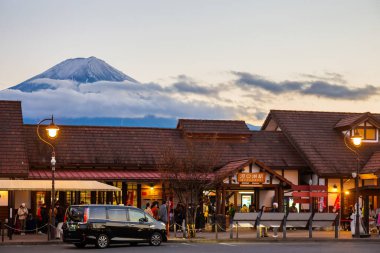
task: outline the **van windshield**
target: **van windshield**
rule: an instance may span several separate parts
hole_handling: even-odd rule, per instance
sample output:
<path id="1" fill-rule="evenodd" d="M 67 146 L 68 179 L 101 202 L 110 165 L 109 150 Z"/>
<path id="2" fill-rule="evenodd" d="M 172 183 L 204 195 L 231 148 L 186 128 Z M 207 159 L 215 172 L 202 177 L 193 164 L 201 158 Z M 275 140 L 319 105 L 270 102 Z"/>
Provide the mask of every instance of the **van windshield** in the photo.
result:
<path id="1" fill-rule="evenodd" d="M 75 206 L 73 207 L 69 207 L 67 210 L 67 221 L 79 222 L 83 222 L 84 220 L 85 207 L 79 206 Z"/>

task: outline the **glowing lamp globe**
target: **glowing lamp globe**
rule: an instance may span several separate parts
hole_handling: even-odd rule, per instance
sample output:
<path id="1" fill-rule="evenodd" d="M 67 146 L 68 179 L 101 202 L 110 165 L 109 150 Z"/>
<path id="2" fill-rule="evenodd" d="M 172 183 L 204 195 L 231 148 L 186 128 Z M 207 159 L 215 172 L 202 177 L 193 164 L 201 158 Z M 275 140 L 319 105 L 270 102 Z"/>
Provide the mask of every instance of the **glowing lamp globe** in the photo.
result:
<path id="1" fill-rule="evenodd" d="M 59 129 L 57 125 L 53 124 L 55 123 L 53 122 L 48 126 L 46 128 L 47 133 L 50 138 L 55 138 L 58 134 Z"/>
<path id="2" fill-rule="evenodd" d="M 362 142 L 362 138 L 363 139 L 361 135 L 359 133 L 357 129 L 354 130 L 354 135 L 352 136 L 351 137 L 352 142 L 354 146 L 358 147 L 361 146 Z"/>

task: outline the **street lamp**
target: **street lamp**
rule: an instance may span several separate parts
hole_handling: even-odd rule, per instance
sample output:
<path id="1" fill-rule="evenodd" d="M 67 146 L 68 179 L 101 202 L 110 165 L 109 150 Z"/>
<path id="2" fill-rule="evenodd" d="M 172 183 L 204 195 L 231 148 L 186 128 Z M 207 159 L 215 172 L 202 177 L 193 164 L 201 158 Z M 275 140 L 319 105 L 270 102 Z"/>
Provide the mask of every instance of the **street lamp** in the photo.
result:
<path id="1" fill-rule="evenodd" d="M 344 137 L 344 142 L 347 148 L 353 152 L 356 156 L 356 172 L 352 172 L 352 177 L 355 178 L 355 196 L 356 202 L 355 227 L 355 238 L 360 238 L 359 219 L 360 218 L 359 211 L 359 172 L 360 162 L 359 153 L 348 145 L 346 138 L 348 133 L 352 131 L 349 131 L 351 130 L 347 131 Z M 354 134 L 350 138 L 353 145 L 357 148 L 361 146 L 362 141 L 362 137 L 359 133 L 358 129 L 354 129 Z"/>
<path id="2" fill-rule="evenodd" d="M 55 237 L 55 216 L 54 212 L 55 200 L 55 167 L 56 163 L 55 154 L 55 149 L 53 144 L 41 137 L 39 130 L 41 124 L 46 121 L 50 121 L 50 124 L 44 129 L 46 129 L 48 138 L 53 140 L 57 137 L 59 129 L 57 125 L 54 124 L 54 118 L 52 114 L 51 118 L 47 118 L 40 121 L 37 126 L 37 134 L 40 140 L 49 145 L 52 149 L 51 161 L 52 179 L 51 203 L 50 220 L 50 224 L 48 228 L 48 239 L 50 240 Z"/>

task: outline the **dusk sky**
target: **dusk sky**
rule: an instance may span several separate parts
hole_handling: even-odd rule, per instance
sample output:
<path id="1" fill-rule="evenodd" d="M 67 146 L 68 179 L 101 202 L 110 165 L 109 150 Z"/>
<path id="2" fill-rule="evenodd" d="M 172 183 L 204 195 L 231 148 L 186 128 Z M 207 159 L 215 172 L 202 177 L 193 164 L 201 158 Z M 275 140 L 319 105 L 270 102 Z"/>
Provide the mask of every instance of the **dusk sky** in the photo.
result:
<path id="1" fill-rule="evenodd" d="M 162 87 L 176 87 L 170 90 L 170 96 L 186 104 L 203 103 L 210 108 L 225 108 L 231 112 L 214 116 L 218 118 L 244 119 L 253 124 L 260 124 L 270 109 L 315 110 L 331 111 L 380 112 L 380 1 L 373 0 L 285 1 L 202 0 L 182 1 L 174 0 L 136 1 L 116 0 L 100 1 L 96 0 L 34 1 L 0 0 L 0 90 L 8 88 L 28 79 L 69 58 L 96 56 L 145 85 L 154 83 Z M 167 117 L 197 117 L 197 113 L 189 114 L 173 113 Z M 202 115 L 202 107 L 198 106 L 200 117 L 214 118 L 212 114 Z M 155 114 L 148 111 L 144 114 Z"/>

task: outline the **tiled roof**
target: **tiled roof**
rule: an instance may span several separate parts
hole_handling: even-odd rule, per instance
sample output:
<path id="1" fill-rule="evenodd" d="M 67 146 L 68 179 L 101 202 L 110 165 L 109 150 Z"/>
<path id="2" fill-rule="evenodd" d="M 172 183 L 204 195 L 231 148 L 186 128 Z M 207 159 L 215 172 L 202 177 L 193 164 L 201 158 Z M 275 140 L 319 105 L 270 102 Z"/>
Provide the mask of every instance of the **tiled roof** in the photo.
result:
<path id="1" fill-rule="evenodd" d="M 374 152 L 367 163 L 366 164 L 363 169 L 363 171 L 367 173 L 371 173 L 380 174 L 380 150 L 375 152 Z"/>
<path id="2" fill-rule="evenodd" d="M 175 147 L 175 152 L 179 154 L 183 152 L 184 147 L 184 143 L 176 141 L 180 138 L 180 133 L 174 129 L 137 128 L 119 127 L 70 126 L 60 126 L 59 137 L 53 142 L 55 146 L 56 152 L 57 166 L 117 166 L 122 167 L 126 165 L 142 166 L 147 164 L 153 165 L 160 160 L 163 147 L 168 146 Z M 36 126 L 32 125 L 25 125 L 25 132 L 30 164 L 36 166 L 49 164 L 51 155 L 49 147 L 45 144 L 39 141 L 35 133 Z"/>
<path id="3" fill-rule="evenodd" d="M 28 161 L 25 148 L 23 134 L 23 124 L 21 108 L 21 102 L 17 101 L 0 101 L 0 177 L 19 177 L 26 176 L 28 172 Z"/>
<path id="4" fill-rule="evenodd" d="M 334 129 L 337 123 L 346 118 L 350 117 L 352 118 L 362 114 L 352 113 L 326 112 L 290 111 L 272 110 L 269 115 L 279 126 L 288 139 L 313 170 L 318 174 L 322 176 L 344 174 L 348 175 L 356 169 L 355 155 L 352 151 L 348 150 L 344 143 L 344 137 L 341 131 Z M 361 160 L 361 167 L 365 164 L 373 152 L 380 149 L 380 143 L 363 143 L 362 147 L 358 149 Z M 376 120 L 380 120 L 380 114 L 371 114 Z"/>
<path id="5" fill-rule="evenodd" d="M 215 176 L 218 177 L 225 177 L 232 172 L 234 172 L 244 167 L 251 162 L 252 162 L 252 159 L 241 159 L 243 160 L 232 161 L 224 165 L 223 167 L 216 171 Z"/>
<path id="6" fill-rule="evenodd" d="M 183 119 L 179 119 L 177 127 L 178 129 L 182 129 L 186 134 L 212 134 L 233 135 L 250 135 L 250 131 L 244 121 L 232 120 L 205 120 Z"/>
<path id="7" fill-rule="evenodd" d="M 164 149 L 169 147 L 178 156 L 184 156 L 189 141 L 197 150 L 207 152 L 210 148 L 214 149 L 220 159 L 220 166 L 230 161 L 254 157 L 271 167 L 284 168 L 306 168 L 306 164 L 287 140 L 283 133 L 279 132 L 252 131 L 248 140 L 220 139 L 213 141 L 206 139 L 187 139 L 182 136 L 181 130 L 173 129 L 116 127 L 60 126 L 59 138 L 55 141 L 57 166 L 74 167 L 124 167 L 128 169 L 150 169 L 154 168 L 156 163 L 160 163 Z M 49 166 L 51 154 L 49 147 L 37 139 L 34 125 L 24 125 L 29 161 L 32 166 Z"/>

